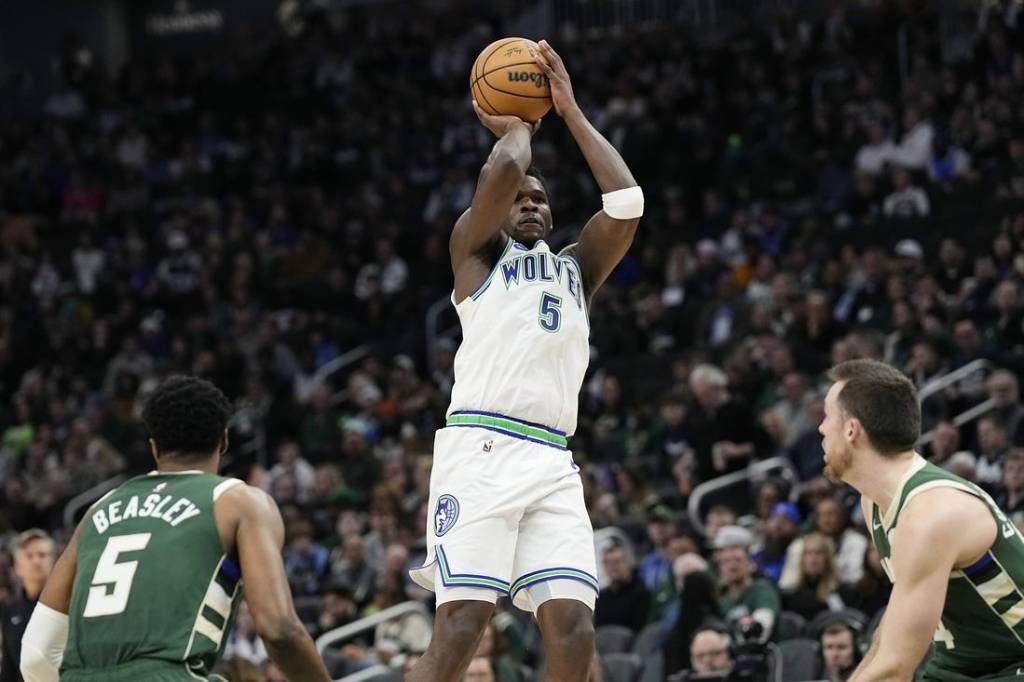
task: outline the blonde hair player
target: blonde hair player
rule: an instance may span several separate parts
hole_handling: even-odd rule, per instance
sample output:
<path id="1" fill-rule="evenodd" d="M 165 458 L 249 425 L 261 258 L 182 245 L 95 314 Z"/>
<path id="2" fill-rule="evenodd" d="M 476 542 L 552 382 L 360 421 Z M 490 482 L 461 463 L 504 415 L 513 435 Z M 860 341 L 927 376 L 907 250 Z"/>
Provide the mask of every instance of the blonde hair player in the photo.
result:
<path id="1" fill-rule="evenodd" d="M 431 646 L 405 679 L 414 681 L 447 682 L 461 678 L 500 596 L 509 595 L 516 606 L 534 612 L 543 636 L 548 681 L 585 681 L 594 648 L 593 609 L 598 591 L 592 529 L 585 506 L 581 481 L 566 442 L 576 427 L 578 393 L 589 361 L 588 307 L 596 291 L 629 248 L 643 210 L 643 194 L 619 153 L 588 121 L 576 103 L 565 66 L 553 49 L 541 40 L 537 62 L 549 80 L 553 103 L 587 162 L 603 195 L 603 207 L 585 224 L 578 241 L 555 254 L 545 241 L 552 229 L 552 212 L 544 180 L 531 167 L 531 139 L 538 127 L 513 116 L 489 115 L 473 103 L 478 119 L 499 138 L 481 172 L 470 208 L 458 219 L 449 242 L 455 283 L 452 297 L 464 334 L 455 359 L 455 380 L 446 426 L 436 433 L 427 534 L 428 556 L 424 566 L 411 572 L 415 582 L 436 592 L 437 613 Z"/>
<path id="2" fill-rule="evenodd" d="M 913 448 L 920 435 L 921 416 L 915 389 L 909 379 L 893 367 L 875 361 L 857 360 L 839 364 L 829 373 L 834 382 L 825 400 L 825 416 L 819 428 L 823 440 L 825 475 L 833 480 L 848 483 L 860 492 L 864 517 L 885 569 L 895 586 L 869 651 L 850 679 L 856 682 L 911 680 L 933 640 L 936 647 L 924 670 L 923 679 L 950 682 L 974 680 L 1018 680 L 1024 673 L 1024 539 L 989 496 L 975 485 L 924 460 Z"/>

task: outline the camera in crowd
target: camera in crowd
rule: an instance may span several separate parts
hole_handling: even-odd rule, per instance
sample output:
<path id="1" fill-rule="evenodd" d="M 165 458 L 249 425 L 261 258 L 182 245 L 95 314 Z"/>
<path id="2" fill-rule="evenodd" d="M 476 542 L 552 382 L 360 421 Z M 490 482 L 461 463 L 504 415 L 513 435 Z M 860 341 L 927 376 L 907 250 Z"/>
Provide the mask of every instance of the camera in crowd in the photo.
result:
<path id="1" fill-rule="evenodd" d="M 768 682 L 772 679 L 776 663 L 772 645 L 765 641 L 763 625 L 749 615 L 733 621 L 729 629 L 716 626 L 704 626 L 695 633 L 691 646 L 691 669 L 669 676 L 669 682 L 711 681 L 726 682 Z"/>

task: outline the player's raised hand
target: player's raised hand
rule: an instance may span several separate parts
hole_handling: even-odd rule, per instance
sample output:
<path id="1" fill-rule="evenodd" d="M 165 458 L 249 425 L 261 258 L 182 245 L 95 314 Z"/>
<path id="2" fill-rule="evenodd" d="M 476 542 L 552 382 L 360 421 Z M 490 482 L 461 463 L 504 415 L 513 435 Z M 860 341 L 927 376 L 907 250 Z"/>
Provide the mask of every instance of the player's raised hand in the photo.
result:
<path id="1" fill-rule="evenodd" d="M 539 120 L 532 124 L 512 115 L 493 115 L 486 112 L 480 107 L 475 99 L 472 103 L 475 112 L 482 124 L 499 138 L 504 137 L 509 131 L 513 127 L 517 124 L 521 124 L 525 126 L 530 130 L 531 136 L 536 133 L 540 126 L 541 121 Z"/>
<path id="2" fill-rule="evenodd" d="M 550 85 L 551 96 L 556 113 L 563 117 L 572 111 L 578 108 L 573 92 L 569 75 L 561 58 L 545 40 L 541 40 L 538 44 L 539 50 L 539 57 L 535 57 L 535 61 L 548 77 Z"/>

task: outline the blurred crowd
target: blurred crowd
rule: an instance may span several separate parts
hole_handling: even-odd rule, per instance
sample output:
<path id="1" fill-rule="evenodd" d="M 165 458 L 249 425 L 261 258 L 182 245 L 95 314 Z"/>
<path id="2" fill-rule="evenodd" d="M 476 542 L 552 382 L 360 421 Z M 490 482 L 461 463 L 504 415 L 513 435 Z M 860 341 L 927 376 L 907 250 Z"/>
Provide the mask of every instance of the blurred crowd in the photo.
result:
<path id="1" fill-rule="evenodd" d="M 580 425 L 572 440 L 598 542 L 602 584 L 596 622 L 652 633 L 668 674 L 698 666 L 689 646 L 735 638 L 735 622 L 758 623 L 757 640 L 778 640 L 787 621 L 856 610 L 854 638 L 886 602 L 888 584 L 864 533 L 855 498 L 820 478 L 824 373 L 832 363 L 856 357 L 880 358 L 902 369 L 926 392 L 924 455 L 985 487 L 1019 524 L 1024 520 L 1024 414 L 1018 383 L 1024 369 L 1024 25 L 1019 3 L 991 1 L 943 15 L 918 2 L 827 2 L 813 19 L 786 11 L 701 32 L 668 25 L 594 36 L 562 26 L 550 40 L 566 61 L 577 97 L 595 125 L 621 149 L 649 199 L 634 248 L 592 301 L 592 364 L 580 400 Z M 450 309 L 428 330 L 428 311 L 451 291 L 446 236 L 469 200 L 491 141 L 469 108 L 465 76 L 479 48 L 505 32 L 498 15 L 419 8 L 420 21 L 369 6 L 313 13 L 294 30 L 238 45 L 226 54 L 180 57 L 140 55 L 111 80 L 80 57 L 55 60 L 63 80 L 38 114 L 0 120 L 0 528 L 4 538 L 37 526 L 66 541 L 68 502 L 114 476 L 139 474 L 153 467 L 138 416 L 141 400 L 165 375 L 184 372 L 211 378 L 237 405 L 226 471 L 272 493 L 286 520 L 285 565 L 301 610 L 315 635 L 412 598 L 433 604 L 406 576 L 422 557 L 432 437 L 447 408 L 457 337 Z M 534 141 L 534 162 L 548 174 L 556 227 L 552 248 L 568 244 L 599 204 L 599 192 L 564 128 L 551 119 Z M 476 679 L 519 680 L 536 662 L 537 636 L 523 619 L 504 611 L 493 623 Z M 335 672 L 402 660 L 422 649 L 430 627 L 413 618 L 337 650 Z M 694 519 L 686 506 L 696 485 L 772 457 L 784 457 L 792 476 L 759 476 L 706 497 Z M 228 649 L 235 666 L 265 666 L 266 654 L 243 610 Z M 11 551 L 0 551 L 0 597 L 18 591 Z M 932 381 L 966 366 L 958 380 L 937 386 Z M 981 417 L 958 426 L 955 417 L 971 409 Z M 711 616 L 722 624 L 695 638 Z"/>

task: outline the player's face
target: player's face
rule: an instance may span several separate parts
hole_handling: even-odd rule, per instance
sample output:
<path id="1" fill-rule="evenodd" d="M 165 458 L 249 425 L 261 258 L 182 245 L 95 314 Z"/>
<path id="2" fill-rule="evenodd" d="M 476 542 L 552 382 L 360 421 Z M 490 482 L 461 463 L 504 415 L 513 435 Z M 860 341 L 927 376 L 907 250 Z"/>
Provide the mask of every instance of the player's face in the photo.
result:
<path id="1" fill-rule="evenodd" d="M 523 179 L 511 209 L 505 231 L 516 241 L 531 247 L 539 240 L 545 238 L 550 230 L 552 223 L 552 217 L 547 195 L 540 181 L 532 176 L 527 176 Z"/>
<path id="2" fill-rule="evenodd" d="M 823 438 L 822 443 L 824 454 L 824 474 L 826 478 L 835 482 L 841 481 L 843 475 L 850 467 L 852 463 L 852 455 L 849 444 L 844 434 L 844 420 L 843 413 L 838 404 L 837 397 L 845 382 L 836 382 L 830 389 L 825 400 L 825 415 L 818 429 Z"/>

